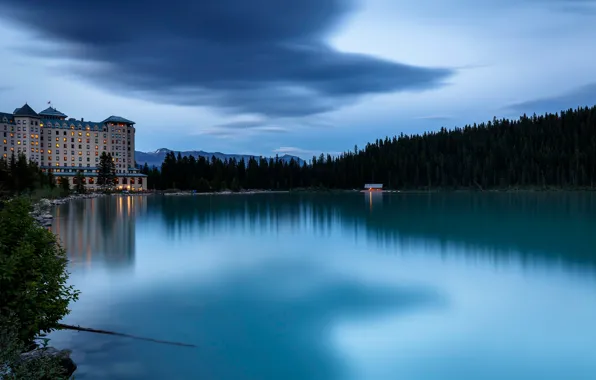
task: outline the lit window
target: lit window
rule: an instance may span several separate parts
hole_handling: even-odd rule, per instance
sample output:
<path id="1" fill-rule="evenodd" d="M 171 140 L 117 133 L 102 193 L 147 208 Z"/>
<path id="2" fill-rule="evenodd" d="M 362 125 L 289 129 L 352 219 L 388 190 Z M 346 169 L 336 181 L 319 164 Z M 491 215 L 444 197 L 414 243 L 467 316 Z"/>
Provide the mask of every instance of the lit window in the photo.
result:
<path id="1" fill-rule="evenodd" d="M 80 150 L 78 153 L 79 156 L 83 154 L 82 153 Z"/>
<path id="2" fill-rule="evenodd" d="M 56 141 L 59 141 L 59 139 L 60 138 L 56 137 Z"/>
<path id="3" fill-rule="evenodd" d="M 71 136 L 74 136 L 76 134 L 73 132 L 71 132 Z"/>
<path id="4" fill-rule="evenodd" d="M 57 166 L 57 167 L 61 165 L 58 163 L 57 162 L 55 166 Z"/>
<path id="5" fill-rule="evenodd" d="M 4 144 L 7 144 L 7 140 L 5 138 L 3 141 Z M 96 147 L 96 149 L 97 149 L 97 148 Z"/>
<path id="6" fill-rule="evenodd" d="M 75 156 L 71 157 L 71 161 L 75 161 L 75 157 L 73 157 Z"/>
<path id="7" fill-rule="evenodd" d="M 81 143 L 82 141 L 81 137 L 80 139 L 79 137 L 78 142 Z"/>
<path id="8" fill-rule="evenodd" d="M 20 145 L 21 143 L 20 139 L 18 142 L 17 140 L 17 144 Z"/>
<path id="9" fill-rule="evenodd" d="M 47 151 L 49 155 L 50 154 L 53 152 L 50 150 Z"/>
<path id="10" fill-rule="evenodd" d="M 95 149 L 96 150 L 98 150 L 98 146 L 96 144 Z M 5 141 L 6 143 L 6 140 Z"/>
<path id="11" fill-rule="evenodd" d="M 87 131 L 86 136 L 89 137 L 90 135 L 89 131 L 88 133 Z"/>
<path id="12" fill-rule="evenodd" d="M 56 147 L 59 148 L 59 144 L 56 144 Z"/>
<path id="13" fill-rule="evenodd" d="M 34 134 L 31 134 L 31 138 L 34 138 Z"/>
<path id="14" fill-rule="evenodd" d="M 82 132 L 78 132 L 78 136 L 82 136 Z"/>
<path id="15" fill-rule="evenodd" d="M 36 139 L 40 137 L 39 136 L 37 133 L 35 136 Z"/>
<path id="16" fill-rule="evenodd" d="M 66 142 L 67 140 L 67 138 L 63 138 L 63 141 Z"/>

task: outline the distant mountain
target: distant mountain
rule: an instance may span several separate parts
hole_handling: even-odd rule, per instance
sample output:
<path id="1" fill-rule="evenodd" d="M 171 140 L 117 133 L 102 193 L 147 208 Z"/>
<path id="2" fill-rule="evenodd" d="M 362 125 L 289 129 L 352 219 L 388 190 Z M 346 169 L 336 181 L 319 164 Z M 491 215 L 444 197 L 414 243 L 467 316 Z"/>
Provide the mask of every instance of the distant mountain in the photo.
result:
<path id="1" fill-rule="evenodd" d="M 167 153 L 171 152 L 171 150 L 165 148 L 161 148 L 153 152 L 145 152 L 135 151 L 135 158 L 138 165 L 143 166 L 146 162 L 148 166 L 155 166 L 159 168 L 163 162 Z M 209 160 L 214 156 L 218 159 L 222 160 L 234 158 L 239 161 L 239 160 L 243 159 L 247 161 L 252 157 L 258 160 L 259 156 L 236 154 L 226 154 L 219 152 L 191 151 L 172 151 L 177 155 L 179 152 L 183 157 L 186 156 L 203 157 Z M 293 159 L 302 166 L 305 161 L 295 156 L 288 155 L 278 156 L 282 161 L 287 162 Z"/>

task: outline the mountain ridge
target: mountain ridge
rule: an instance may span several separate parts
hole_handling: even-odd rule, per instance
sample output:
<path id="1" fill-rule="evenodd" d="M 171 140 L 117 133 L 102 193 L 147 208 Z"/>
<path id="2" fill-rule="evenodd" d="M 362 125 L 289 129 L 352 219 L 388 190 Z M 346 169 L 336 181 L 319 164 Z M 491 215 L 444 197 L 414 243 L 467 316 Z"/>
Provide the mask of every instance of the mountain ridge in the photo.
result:
<path id="1" fill-rule="evenodd" d="M 251 158 L 257 159 L 264 156 L 244 154 L 228 154 L 220 152 L 207 152 L 202 150 L 180 151 L 173 150 L 166 148 L 160 148 L 151 152 L 135 151 L 135 159 L 138 166 L 142 166 L 146 164 L 150 167 L 155 166 L 159 168 L 163 162 L 166 155 L 170 152 L 174 152 L 176 155 L 180 153 L 182 157 L 188 156 L 192 156 L 196 158 L 203 157 L 209 160 L 213 157 L 222 160 L 231 159 L 235 159 L 239 161 L 243 158 L 246 162 Z M 292 160 L 292 159 L 301 165 L 305 163 L 305 161 L 299 157 L 286 154 L 282 156 L 278 156 L 281 161 L 288 162 Z"/>

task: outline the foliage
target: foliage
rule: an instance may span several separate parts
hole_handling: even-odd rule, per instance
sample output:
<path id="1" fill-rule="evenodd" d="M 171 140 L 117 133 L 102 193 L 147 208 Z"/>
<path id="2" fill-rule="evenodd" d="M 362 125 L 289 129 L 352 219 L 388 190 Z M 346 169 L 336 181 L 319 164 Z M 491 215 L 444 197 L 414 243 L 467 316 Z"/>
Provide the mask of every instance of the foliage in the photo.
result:
<path id="1" fill-rule="evenodd" d="M 596 176 L 596 107 L 564 111 L 559 114 L 523 116 L 516 120 L 505 119 L 448 130 L 444 128 L 436 132 L 381 139 L 335 157 L 322 155 L 313 158 L 309 164 L 301 165 L 295 161 L 285 162 L 275 158 L 269 159 L 263 158 L 235 161 L 176 156 L 171 151 L 166 157 L 160 169 L 143 167 L 143 172 L 148 175 L 149 188 L 163 189 L 175 186 L 182 190 L 192 189 L 200 177 L 213 184 L 237 183 L 239 188 L 265 189 L 327 188 L 334 189 L 361 189 L 366 182 L 382 183 L 389 189 L 419 189 L 442 188 L 448 189 L 549 188 L 594 188 Z"/>
<path id="2" fill-rule="evenodd" d="M 71 190 L 69 181 L 67 177 L 59 177 L 58 181 L 60 189 L 60 192 L 62 196 L 66 196 L 70 194 Z"/>
<path id="3" fill-rule="evenodd" d="M 98 171 L 97 184 L 105 190 L 111 190 L 115 184 L 116 178 L 116 167 L 114 161 L 110 153 L 103 152 L 100 157 L 100 162 L 98 167 Z"/>
<path id="4" fill-rule="evenodd" d="M 20 360 L 20 354 L 28 350 L 20 339 L 16 328 L 19 324 L 18 320 L 11 316 L 0 315 L 0 379 L 13 380 L 18 380 L 61 379 L 67 379 L 59 359 L 46 356 L 41 356 L 35 360 L 27 361 Z M 47 346 L 47 338 L 44 345 Z"/>
<path id="5" fill-rule="evenodd" d="M 21 154 L 17 156 L 13 154 L 8 159 L 0 158 L 0 196 L 7 197 L 14 194 L 24 194 L 40 188 L 49 187 L 53 186 L 52 177 L 41 171 L 36 163 L 28 161 L 25 155 Z"/>
<path id="6" fill-rule="evenodd" d="M 86 192 L 85 185 L 85 178 L 81 170 L 78 170 L 74 178 L 75 190 L 78 194 L 82 194 Z"/>
<path id="7" fill-rule="evenodd" d="M 65 251 L 60 247 L 54 234 L 50 231 L 39 227 L 29 213 L 31 204 L 23 198 L 16 198 L 5 203 L 0 213 L 0 290 L 0 317 L 8 318 L 11 314 L 18 318 L 17 335 L 20 341 L 29 344 L 41 333 L 46 333 L 55 329 L 58 322 L 69 313 L 68 304 L 78 298 L 78 291 L 67 285 L 68 273 L 66 269 L 67 261 Z"/>

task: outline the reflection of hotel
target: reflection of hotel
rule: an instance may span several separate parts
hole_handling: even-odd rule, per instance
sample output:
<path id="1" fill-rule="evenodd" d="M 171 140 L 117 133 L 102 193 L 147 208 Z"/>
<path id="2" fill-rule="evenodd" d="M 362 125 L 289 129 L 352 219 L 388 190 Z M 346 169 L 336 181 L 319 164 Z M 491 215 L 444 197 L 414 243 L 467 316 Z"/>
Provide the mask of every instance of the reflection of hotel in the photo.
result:
<path id="1" fill-rule="evenodd" d="M 101 198 L 94 198 L 81 202 L 73 202 L 57 208 L 52 230 L 58 235 L 73 265 L 90 264 L 100 262 L 106 265 L 127 266 L 133 264 L 135 252 L 135 217 L 146 211 L 147 203 L 147 198 L 143 196 L 112 196 Z"/>
<path id="2" fill-rule="evenodd" d="M 135 165 L 135 133 L 134 122 L 118 116 L 111 116 L 99 123 L 71 118 L 51 106 L 38 114 L 26 103 L 20 108 L 15 109 L 13 113 L 0 113 L 0 154 L 6 159 L 21 152 L 30 160 L 35 162 L 45 171 L 53 172 L 56 177 L 67 177 L 72 186 L 75 174 L 80 171 L 84 174 L 87 187 L 95 187 L 100 156 L 104 152 L 111 154 L 115 163 L 118 182 L 117 187 L 133 190 L 146 189 L 146 175 L 140 174 Z"/>

